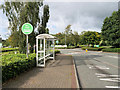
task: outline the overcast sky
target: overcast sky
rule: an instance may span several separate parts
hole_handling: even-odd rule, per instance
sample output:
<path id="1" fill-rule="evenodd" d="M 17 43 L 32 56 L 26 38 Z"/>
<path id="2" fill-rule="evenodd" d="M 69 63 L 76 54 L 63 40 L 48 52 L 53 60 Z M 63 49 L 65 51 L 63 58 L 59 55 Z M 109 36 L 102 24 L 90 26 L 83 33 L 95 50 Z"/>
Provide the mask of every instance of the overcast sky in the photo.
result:
<path id="1" fill-rule="evenodd" d="M 118 9 L 118 3 L 116 2 L 48 2 L 47 4 L 49 5 L 50 9 L 50 18 L 48 24 L 48 28 L 50 29 L 50 33 L 54 33 L 54 34 L 59 32 L 63 32 L 64 31 L 66 26 L 70 24 L 73 26 L 71 27 L 73 31 L 74 31 L 74 30 L 79 32 L 91 30 L 92 31 L 96 31 L 100 32 L 101 30 L 102 25 L 104 20 L 107 16 L 111 16 L 111 15 L 113 11 L 117 11 Z"/>
<path id="2" fill-rule="evenodd" d="M 60 32 L 64 32 L 66 26 L 70 24 L 72 25 L 71 29 L 79 32 L 91 30 L 92 31 L 96 31 L 100 32 L 102 27 L 103 21 L 107 16 L 111 16 L 112 12 L 118 10 L 118 2 L 88 2 L 85 0 L 86 2 L 68 2 L 44 2 L 44 4 L 48 4 L 50 9 L 50 18 L 48 22 L 47 26 L 50 30 L 50 34 L 55 34 Z M 8 34 L 8 23 L 7 18 L 2 12 L 2 10 L 0 10 L 0 34 L 1 34 L 3 39 L 5 39 L 7 34 Z M 114 0 L 109 0 L 112 1 L 116 1 Z M 46 0 L 48 1 L 50 0 Z"/>

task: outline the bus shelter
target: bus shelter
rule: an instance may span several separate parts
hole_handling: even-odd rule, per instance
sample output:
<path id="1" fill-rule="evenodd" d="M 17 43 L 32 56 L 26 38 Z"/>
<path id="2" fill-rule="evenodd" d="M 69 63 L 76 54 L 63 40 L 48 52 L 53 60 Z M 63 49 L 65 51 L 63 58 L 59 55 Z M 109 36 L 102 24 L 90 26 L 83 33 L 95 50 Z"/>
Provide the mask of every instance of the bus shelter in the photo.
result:
<path id="1" fill-rule="evenodd" d="M 36 63 L 38 67 L 40 66 L 41 67 L 45 67 L 45 63 L 48 59 L 52 59 L 55 60 L 55 43 L 56 37 L 53 36 L 49 34 L 41 34 L 37 36 L 36 37 Z"/>

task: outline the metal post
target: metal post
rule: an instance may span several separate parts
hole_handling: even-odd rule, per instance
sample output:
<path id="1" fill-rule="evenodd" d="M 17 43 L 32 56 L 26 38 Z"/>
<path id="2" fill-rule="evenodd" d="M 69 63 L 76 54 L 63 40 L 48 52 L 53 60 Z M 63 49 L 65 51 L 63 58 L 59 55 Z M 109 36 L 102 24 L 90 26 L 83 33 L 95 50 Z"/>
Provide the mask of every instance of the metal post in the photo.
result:
<path id="1" fill-rule="evenodd" d="M 48 42 L 48 52 L 50 55 L 50 39 Z"/>
<path id="2" fill-rule="evenodd" d="M 53 40 L 53 60 L 55 60 L 55 42 L 54 41 L 56 40 Z"/>
<path id="3" fill-rule="evenodd" d="M 38 37 L 36 40 L 36 64 L 38 67 Z"/>
<path id="4" fill-rule="evenodd" d="M 28 35 L 26 35 L 26 44 L 27 48 L 26 55 L 28 59 Z"/>
<path id="5" fill-rule="evenodd" d="M 42 39 L 40 39 L 40 51 L 42 50 L 41 43 L 42 43 Z M 40 59 L 42 56 L 42 54 L 40 52 Z"/>
<path id="6" fill-rule="evenodd" d="M 65 46 L 66 44 L 66 32 L 65 34 Z"/>
<path id="7" fill-rule="evenodd" d="M 45 37 L 44 39 L 44 68 L 45 66 Z"/>

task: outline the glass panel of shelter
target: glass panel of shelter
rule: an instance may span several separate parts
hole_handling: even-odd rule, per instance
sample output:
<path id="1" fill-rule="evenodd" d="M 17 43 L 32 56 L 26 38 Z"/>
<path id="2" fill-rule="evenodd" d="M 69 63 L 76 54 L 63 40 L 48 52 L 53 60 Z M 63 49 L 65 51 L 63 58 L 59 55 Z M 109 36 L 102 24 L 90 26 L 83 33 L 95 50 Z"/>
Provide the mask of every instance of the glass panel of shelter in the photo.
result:
<path id="1" fill-rule="evenodd" d="M 54 40 L 52 39 L 45 39 L 45 52 L 44 49 L 44 39 L 38 39 L 38 62 L 39 66 L 45 66 L 45 60 L 52 59 L 54 59 L 54 49 L 53 51 L 54 47 Z M 45 53 L 45 57 L 44 55 Z"/>

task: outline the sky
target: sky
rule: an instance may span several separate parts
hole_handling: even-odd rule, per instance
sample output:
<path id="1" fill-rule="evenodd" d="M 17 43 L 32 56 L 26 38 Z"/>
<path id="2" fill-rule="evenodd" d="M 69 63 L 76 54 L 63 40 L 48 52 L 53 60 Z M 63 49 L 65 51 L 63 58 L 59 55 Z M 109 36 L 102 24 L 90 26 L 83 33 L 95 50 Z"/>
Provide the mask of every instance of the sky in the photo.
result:
<path id="1" fill-rule="evenodd" d="M 83 0 L 69 0 L 69 3 L 68 0 L 63 0 L 61 1 L 57 0 L 57 2 L 53 0 L 45 0 L 44 4 L 48 4 L 49 5 L 50 15 L 49 22 L 48 20 L 47 27 L 49 28 L 50 32 L 50 34 L 55 34 L 60 32 L 64 32 L 66 26 L 70 24 L 71 26 L 72 24 L 71 28 L 73 31 L 77 31 L 79 34 L 83 31 L 95 31 L 100 32 L 101 30 L 102 25 L 104 20 L 107 16 L 111 16 L 112 12 L 118 10 L 118 0 L 96 0 L 99 2 L 95 2 L 95 0 L 89 0 L 89 3 L 88 0 L 84 0 L 84 3 Z M 7 17 L 3 14 L 1 8 L 0 11 L 0 35 L 2 35 L 2 38 L 5 39 L 7 38 L 10 32 L 10 30 L 8 30 L 8 22 Z"/>
<path id="2" fill-rule="evenodd" d="M 76 32 L 81 33 L 83 31 L 94 31 L 101 32 L 101 28 L 104 20 L 108 15 L 108 17 L 111 16 L 113 11 L 117 11 L 118 9 L 118 3 L 116 2 L 48 2 L 47 4 L 49 5 L 50 9 L 50 17 L 49 21 L 47 25 L 50 30 L 50 33 L 56 34 L 54 33 L 64 32 L 66 26 L 70 24 L 73 31 L 78 31 Z"/>

